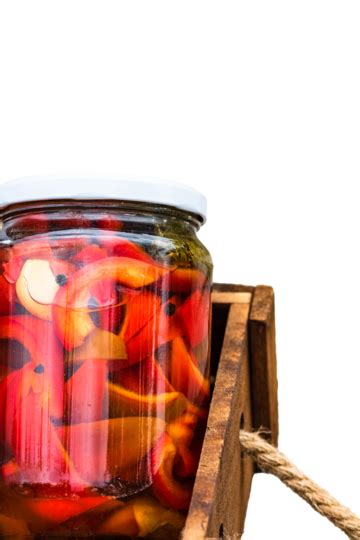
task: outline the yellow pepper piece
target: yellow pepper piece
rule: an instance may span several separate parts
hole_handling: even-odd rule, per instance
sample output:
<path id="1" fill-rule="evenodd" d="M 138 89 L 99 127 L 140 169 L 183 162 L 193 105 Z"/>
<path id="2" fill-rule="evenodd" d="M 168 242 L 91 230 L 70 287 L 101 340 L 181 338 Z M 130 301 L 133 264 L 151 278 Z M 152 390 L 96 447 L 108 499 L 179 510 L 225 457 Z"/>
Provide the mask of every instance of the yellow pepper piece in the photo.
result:
<path id="1" fill-rule="evenodd" d="M 133 535 L 145 537 L 159 528 L 163 526 L 170 526 L 179 531 L 184 527 L 185 517 L 177 511 L 168 509 L 162 506 L 155 498 L 148 496 L 141 496 L 129 501 L 126 506 L 111 514 L 108 519 L 103 522 L 96 532 L 101 534 L 124 535 Z"/>
<path id="2" fill-rule="evenodd" d="M 8 517 L 0 513 L 0 538 L 10 538 L 13 540 L 29 540 L 33 538 L 33 536 L 30 532 L 27 526 L 25 521 L 22 519 L 16 519 Z"/>
<path id="3" fill-rule="evenodd" d="M 153 532 L 157 529 L 163 526 L 171 526 L 178 530 L 183 528 L 185 521 L 185 517 L 175 510 L 166 508 L 159 503 L 155 498 L 148 496 L 142 496 L 131 501 L 134 513 L 139 529 L 139 536 L 145 536 Z"/>
<path id="4" fill-rule="evenodd" d="M 73 353 L 69 353 L 70 358 L 76 363 L 77 363 L 87 360 L 126 360 L 127 356 L 124 341 L 122 337 L 111 332 L 97 328 L 96 328 L 86 338 L 81 346 L 76 349 Z"/>
<path id="5" fill-rule="evenodd" d="M 173 420 L 182 414 L 187 407 L 188 402 L 184 395 L 180 392 L 175 391 L 156 394 L 142 395 L 115 384 L 109 382 L 110 415 L 114 417 L 131 415 L 140 416 L 149 416 L 153 415 L 168 420 Z"/>

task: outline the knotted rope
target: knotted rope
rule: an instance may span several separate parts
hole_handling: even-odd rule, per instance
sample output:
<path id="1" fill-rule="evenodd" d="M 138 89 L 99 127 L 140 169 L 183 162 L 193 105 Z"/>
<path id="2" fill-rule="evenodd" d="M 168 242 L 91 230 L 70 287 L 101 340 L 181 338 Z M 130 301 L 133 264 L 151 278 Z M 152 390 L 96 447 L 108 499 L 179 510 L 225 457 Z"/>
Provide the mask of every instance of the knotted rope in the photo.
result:
<path id="1" fill-rule="evenodd" d="M 328 519 L 352 539 L 355 540 L 360 540 L 360 518 L 355 515 L 351 510 L 341 504 L 325 490 L 319 486 L 302 472 L 283 454 L 276 448 L 264 440 L 259 433 L 252 433 L 240 430 L 240 442 L 244 453 L 252 457 L 258 466 L 263 472 L 272 474 L 278 478 L 287 486 L 307 502 L 319 513 Z"/>

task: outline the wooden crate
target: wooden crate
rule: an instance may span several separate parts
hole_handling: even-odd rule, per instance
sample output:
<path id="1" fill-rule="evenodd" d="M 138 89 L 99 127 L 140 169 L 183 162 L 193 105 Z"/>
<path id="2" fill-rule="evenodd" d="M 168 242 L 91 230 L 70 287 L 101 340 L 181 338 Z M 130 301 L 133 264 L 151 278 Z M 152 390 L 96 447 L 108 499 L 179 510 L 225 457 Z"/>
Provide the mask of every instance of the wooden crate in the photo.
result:
<path id="1" fill-rule="evenodd" d="M 189 513 L 182 535 L 182 540 L 197 540 L 213 538 L 241 538 L 254 470 L 251 460 L 240 455 L 239 428 L 250 430 L 263 427 L 271 431 L 271 442 L 276 445 L 278 436 L 277 382 L 276 369 L 274 299 L 273 289 L 266 286 L 251 287 L 238 285 L 215 284 L 213 294 L 213 318 L 211 364 L 211 374 L 214 386 L 208 423 Z"/>

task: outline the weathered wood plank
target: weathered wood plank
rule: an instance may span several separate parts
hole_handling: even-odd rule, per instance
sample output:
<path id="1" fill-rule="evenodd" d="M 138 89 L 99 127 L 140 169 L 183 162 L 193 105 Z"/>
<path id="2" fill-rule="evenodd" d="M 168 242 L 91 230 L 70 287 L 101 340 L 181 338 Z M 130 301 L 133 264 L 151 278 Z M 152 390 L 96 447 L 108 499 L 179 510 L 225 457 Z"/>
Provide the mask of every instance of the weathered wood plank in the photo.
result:
<path id="1" fill-rule="evenodd" d="M 257 286 L 254 292 L 250 313 L 249 330 L 250 368 L 253 428 L 257 429 L 261 427 L 271 431 L 271 441 L 275 446 L 278 441 L 278 409 L 277 386 L 276 351 L 275 340 L 275 320 L 274 293 L 272 288 L 267 286 Z"/>
<path id="2" fill-rule="evenodd" d="M 189 513 L 182 535 L 183 540 L 202 540 L 214 538 L 241 538 L 254 470 L 250 459 L 241 457 L 238 435 L 241 427 L 250 430 L 262 426 L 272 431 L 272 443 L 277 444 L 278 424 L 274 300 L 273 289 L 265 286 L 256 287 L 226 284 L 215 284 L 212 298 L 213 304 L 213 320 L 211 358 L 211 380 L 215 380 L 215 385 L 204 443 Z"/>
<path id="3" fill-rule="evenodd" d="M 215 303 L 227 304 L 240 303 L 251 303 L 252 293 L 248 292 L 222 292 L 215 290 L 212 294 L 212 302 Z"/>
<path id="4" fill-rule="evenodd" d="M 241 461 L 240 448 L 238 435 L 242 418 L 247 428 L 251 430 L 251 412 L 247 344 L 247 326 L 250 302 L 232 304 L 230 307 L 219 367 L 210 410 L 208 424 L 194 490 L 191 506 L 185 528 L 182 536 L 183 540 L 191 540 L 201 538 L 218 538 L 221 531 L 241 534 L 243 523 L 241 507 L 242 503 L 242 496 L 246 495 L 249 489 L 244 488 L 245 481 L 251 483 L 251 461 L 245 460 Z"/>
<path id="5" fill-rule="evenodd" d="M 224 292 L 254 292 L 255 288 L 254 286 L 244 285 L 239 284 L 219 283 L 215 283 L 213 287 L 214 292 L 215 291 Z"/>

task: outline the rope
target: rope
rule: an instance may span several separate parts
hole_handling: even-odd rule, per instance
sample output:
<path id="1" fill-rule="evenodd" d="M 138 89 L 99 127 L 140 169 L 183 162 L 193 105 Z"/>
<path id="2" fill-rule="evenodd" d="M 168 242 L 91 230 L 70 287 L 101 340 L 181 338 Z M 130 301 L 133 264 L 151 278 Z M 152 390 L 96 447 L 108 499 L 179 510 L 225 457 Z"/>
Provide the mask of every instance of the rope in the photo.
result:
<path id="1" fill-rule="evenodd" d="M 360 518 L 355 515 L 351 510 L 341 504 L 325 490 L 319 486 L 302 472 L 283 454 L 276 448 L 264 440 L 259 433 L 265 432 L 252 433 L 240 430 L 240 441 L 244 454 L 251 456 L 258 466 L 263 472 L 272 474 L 278 478 L 288 487 L 302 498 L 309 504 L 319 513 L 328 519 L 352 539 L 355 540 L 360 540 Z"/>

